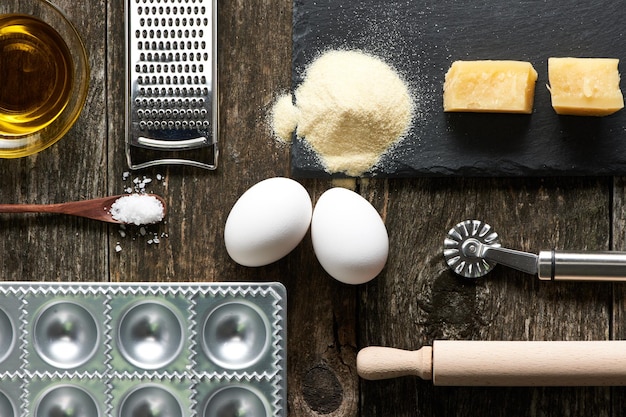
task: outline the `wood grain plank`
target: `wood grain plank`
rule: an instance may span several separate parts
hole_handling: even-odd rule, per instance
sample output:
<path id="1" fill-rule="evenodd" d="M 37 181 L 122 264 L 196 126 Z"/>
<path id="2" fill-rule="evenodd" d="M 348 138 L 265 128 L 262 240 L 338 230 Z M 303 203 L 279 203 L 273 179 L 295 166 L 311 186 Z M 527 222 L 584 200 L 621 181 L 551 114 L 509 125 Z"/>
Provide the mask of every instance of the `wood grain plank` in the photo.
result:
<path id="1" fill-rule="evenodd" d="M 297 257 L 292 257 L 288 269 L 292 274 L 286 282 L 291 301 L 289 310 L 289 393 L 290 415 L 299 416 L 357 416 L 359 412 L 359 396 L 358 379 L 355 368 L 356 350 L 357 287 L 341 283 L 333 279 L 324 271 L 314 255 L 309 234 L 300 246 Z M 303 183 L 309 191 L 315 203 L 321 194 L 332 186 L 315 180 L 308 180 Z"/>
<path id="2" fill-rule="evenodd" d="M 496 228 L 504 246 L 532 252 L 550 248 L 591 250 L 608 249 L 610 233 L 610 180 L 604 179 L 554 179 L 453 180 L 443 179 L 407 181 L 390 181 L 385 211 L 391 237 L 391 253 L 386 272 L 362 290 L 360 312 L 361 346 L 378 344 L 407 349 L 416 349 L 437 339 L 516 340 L 608 340 L 612 297 L 611 284 L 542 283 L 533 277 L 499 266 L 485 278 L 474 281 L 460 279 L 447 269 L 441 253 L 445 233 L 457 222 L 473 218 L 484 220 Z M 478 409 L 490 415 L 610 415 L 610 388 L 509 388 L 487 389 L 460 387 L 433 387 L 431 382 L 418 381 L 413 377 L 394 381 L 362 382 L 362 415 L 475 415 Z"/>
<path id="3" fill-rule="evenodd" d="M 615 177 L 613 187 L 612 216 L 612 250 L 619 251 L 626 251 L 626 177 Z M 616 283 L 613 286 L 613 312 L 611 324 L 612 338 L 616 340 L 622 340 L 626 339 L 626 288 L 624 284 Z M 621 387 L 617 387 L 612 389 L 612 396 L 613 416 L 619 416 L 626 414 L 626 389 Z"/>
<path id="4" fill-rule="evenodd" d="M 358 412 L 358 382 L 353 364 L 356 350 L 356 293 L 353 287 L 345 287 L 328 277 L 318 264 L 311 247 L 310 237 L 283 260 L 264 267 L 248 268 L 237 265 L 227 255 L 223 241 L 224 224 L 232 206 L 242 193 L 259 181 L 273 176 L 289 176 L 289 148 L 279 144 L 273 139 L 267 116 L 275 97 L 291 88 L 291 0 L 256 0 L 250 1 L 218 2 L 218 36 L 220 132 L 219 143 L 221 153 L 218 170 L 211 172 L 188 167 L 164 166 L 133 172 L 132 176 L 155 178 L 158 173 L 164 177 L 163 181 L 153 181 L 148 188 L 166 198 L 169 211 L 166 223 L 148 229 L 148 233 L 167 234 L 158 245 L 148 245 L 137 229 L 128 228 L 123 239 L 115 228 L 110 232 L 111 280 L 116 281 L 280 281 L 286 285 L 288 293 L 288 361 L 289 415 L 306 416 L 356 416 Z M 130 182 L 122 180 L 122 173 L 128 170 L 124 159 L 123 110 L 123 17 L 124 0 L 109 0 L 108 78 L 109 82 L 109 192 L 121 192 Z M 315 200 L 330 184 L 325 182 L 310 181 L 305 184 Z M 123 249 L 119 252 L 113 251 L 118 241 Z"/>
<path id="5" fill-rule="evenodd" d="M 191 167 L 175 166 L 163 166 L 132 172 L 132 178 L 145 176 L 154 179 L 148 189 L 164 196 L 168 205 L 168 217 L 165 223 L 151 228 L 148 233 L 164 237 L 159 245 L 150 245 L 138 235 L 139 230 L 127 230 L 127 240 L 113 234 L 110 244 L 112 250 L 119 241 L 123 250 L 111 257 L 113 280 L 190 280 L 211 281 L 226 280 L 233 276 L 233 266 L 225 251 L 223 243 L 223 226 L 230 209 L 238 197 L 253 184 L 268 177 L 288 174 L 288 149 L 278 147 L 271 138 L 268 127 L 264 122 L 265 110 L 270 104 L 279 85 L 288 83 L 290 24 L 290 2 L 260 2 L 248 3 L 244 8 L 239 2 L 225 2 L 218 5 L 218 54 L 220 86 L 219 106 L 221 115 L 219 144 L 221 151 L 218 171 L 213 172 Z M 110 132 L 109 155 L 111 163 L 110 192 L 120 192 L 129 185 L 130 180 L 122 181 L 122 173 L 128 170 L 124 154 L 124 82 L 124 35 L 123 22 L 124 0 L 111 0 L 110 24 L 109 75 L 111 94 L 109 117 Z M 163 176 L 164 181 L 155 181 L 157 175 Z"/>
<path id="6" fill-rule="evenodd" d="M 59 0 L 54 3 L 64 11 L 77 28 L 86 47 L 91 68 L 90 87 L 86 103 L 78 120 L 66 136 L 53 146 L 35 155 L 18 159 L 2 161 L 0 181 L 0 201 L 10 203 L 52 203 L 98 197 L 106 194 L 106 114 L 103 110 L 106 102 L 104 73 L 105 59 L 106 8 L 104 0 L 77 3 L 69 0 Z M 57 216 L 39 215 L 2 215 L 0 219 L 3 235 L 0 247 L 4 254 L 0 268 L 4 280 L 98 281 L 107 279 L 108 271 L 106 240 L 107 226 L 94 221 Z"/>

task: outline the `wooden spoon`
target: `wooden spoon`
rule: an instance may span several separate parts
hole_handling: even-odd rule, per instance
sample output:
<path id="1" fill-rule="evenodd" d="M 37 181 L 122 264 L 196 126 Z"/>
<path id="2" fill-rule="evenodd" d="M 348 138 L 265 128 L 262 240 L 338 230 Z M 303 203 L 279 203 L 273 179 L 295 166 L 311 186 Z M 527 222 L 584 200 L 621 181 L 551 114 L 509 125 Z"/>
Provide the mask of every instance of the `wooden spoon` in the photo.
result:
<path id="1" fill-rule="evenodd" d="M 110 208 L 114 202 L 125 195 L 117 195 L 94 199 L 54 204 L 0 204 L 0 213 L 48 213 L 63 214 L 87 218 L 115 224 L 123 224 L 124 222 L 114 219 L 110 212 Z M 154 194 L 144 194 L 153 197 L 159 200 L 163 206 L 163 214 L 165 217 L 166 211 L 166 205 L 163 198 Z"/>

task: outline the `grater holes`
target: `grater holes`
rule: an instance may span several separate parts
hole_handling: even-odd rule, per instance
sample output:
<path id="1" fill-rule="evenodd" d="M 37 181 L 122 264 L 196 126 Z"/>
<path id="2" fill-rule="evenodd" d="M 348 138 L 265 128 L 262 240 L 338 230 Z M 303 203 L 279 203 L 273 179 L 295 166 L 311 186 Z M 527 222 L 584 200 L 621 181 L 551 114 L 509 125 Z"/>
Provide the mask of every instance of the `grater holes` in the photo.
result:
<path id="1" fill-rule="evenodd" d="M 206 50 L 208 43 L 203 39 L 209 34 L 210 16 L 199 15 L 211 10 L 204 6 L 209 2 L 201 0 L 135 0 L 139 26 L 134 32 L 138 46 L 136 69 L 136 93 L 140 95 L 133 98 L 136 108 L 135 114 L 142 129 L 198 129 L 211 125 L 206 119 L 210 112 L 207 106 L 210 89 L 206 85 L 207 77 L 202 76 L 211 60 L 211 52 Z"/>

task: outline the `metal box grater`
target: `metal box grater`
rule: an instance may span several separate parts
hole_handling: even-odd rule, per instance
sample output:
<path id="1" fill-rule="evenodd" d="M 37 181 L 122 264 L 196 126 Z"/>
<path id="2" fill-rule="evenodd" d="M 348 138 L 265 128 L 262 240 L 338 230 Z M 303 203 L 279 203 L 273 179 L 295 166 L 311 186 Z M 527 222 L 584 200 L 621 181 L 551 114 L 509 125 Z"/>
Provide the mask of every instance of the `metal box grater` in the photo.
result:
<path id="1" fill-rule="evenodd" d="M 212 169 L 217 167 L 218 154 L 217 55 L 217 0 L 126 0 L 126 151 L 129 168 L 136 169 L 165 164 L 180 164 Z"/>

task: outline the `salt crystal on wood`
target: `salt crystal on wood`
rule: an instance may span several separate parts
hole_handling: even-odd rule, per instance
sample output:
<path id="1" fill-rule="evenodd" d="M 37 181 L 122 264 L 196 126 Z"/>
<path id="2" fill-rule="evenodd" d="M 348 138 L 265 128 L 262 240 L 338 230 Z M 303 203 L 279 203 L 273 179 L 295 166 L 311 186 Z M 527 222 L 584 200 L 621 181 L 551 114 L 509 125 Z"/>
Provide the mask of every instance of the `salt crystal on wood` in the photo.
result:
<path id="1" fill-rule="evenodd" d="M 161 221 L 164 216 L 164 208 L 160 200 L 153 196 L 142 194 L 132 194 L 118 198 L 112 205 L 110 211 L 113 218 L 118 221 L 125 223 L 139 225 L 151 224 Z"/>

